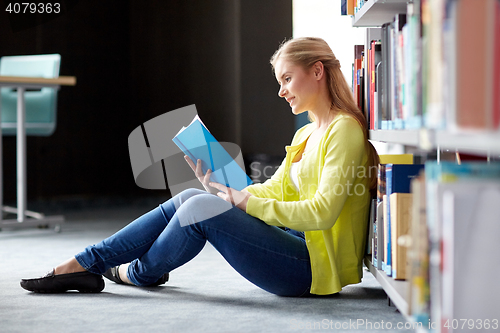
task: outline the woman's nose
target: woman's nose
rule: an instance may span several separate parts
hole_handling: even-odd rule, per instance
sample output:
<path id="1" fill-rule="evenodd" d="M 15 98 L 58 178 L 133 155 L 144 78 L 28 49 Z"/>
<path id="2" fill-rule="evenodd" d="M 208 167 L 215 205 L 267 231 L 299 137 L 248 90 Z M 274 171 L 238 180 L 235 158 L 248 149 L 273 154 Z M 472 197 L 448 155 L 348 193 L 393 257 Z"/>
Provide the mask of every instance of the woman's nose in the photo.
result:
<path id="1" fill-rule="evenodd" d="M 278 92 L 278 96 L 280 97 L 284 97 L 286 95 L 286 91 L 285 90 L 281 85 L 280 88 Z"/>

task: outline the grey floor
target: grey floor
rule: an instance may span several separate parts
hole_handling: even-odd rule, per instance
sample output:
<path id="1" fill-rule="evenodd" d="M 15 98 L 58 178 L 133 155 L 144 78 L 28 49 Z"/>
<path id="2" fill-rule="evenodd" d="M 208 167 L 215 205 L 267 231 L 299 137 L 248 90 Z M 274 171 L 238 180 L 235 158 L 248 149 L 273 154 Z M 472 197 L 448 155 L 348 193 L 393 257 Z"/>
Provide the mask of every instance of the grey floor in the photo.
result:
<path id="1" fill-rule="evenodd" d="M 347 287 L 337 295 L 328 297 L 294 298 L 277 297 L 262 290 L 248 282 L 232 269 L 210 244 L 192 261 L 172 272 L 170 281 L 164 286 L 153 288 L 143 288 L 119 285 L 106 281 L 104 292 L 97 294 L 82 294 L 75 292 L 51 295 L 30 293 L 19 287 L 19 279 L 42 276 L 54 266 L 73 255 L 89 244 L 95 243 L 108 236 L 148 209 L 145 205 L 130 205 L 111 208 L 97 208 L 75 209 L 65 212 L 66 221 L 60 234 L 52 230 L 36 229 L 0 230 L 0 332 L 229 332 L 277 332 L 326 330 L 341 332 L 368 332 L 387 331 L 388 325 L 392 325 L 392 332 L 413 331 L 395 329 L 399 323 L 404 326 L 405 320 L 394 307 L 388 306 L 385 293 L 370 273 L 366 271 L 362 283 Z"/>

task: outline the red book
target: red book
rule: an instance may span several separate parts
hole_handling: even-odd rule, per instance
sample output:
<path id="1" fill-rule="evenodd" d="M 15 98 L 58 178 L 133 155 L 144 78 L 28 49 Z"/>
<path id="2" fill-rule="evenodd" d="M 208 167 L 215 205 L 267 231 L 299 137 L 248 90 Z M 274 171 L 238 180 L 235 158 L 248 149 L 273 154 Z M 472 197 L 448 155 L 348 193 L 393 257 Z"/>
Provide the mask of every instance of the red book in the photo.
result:
<path id="1" fill-rule="evenodd" d="M 495 63 L 494 54 L 495 35 L 494 31 L 496 26 L 495 17 L 496 0 L 462 0 L 457 3 L 457 65 L 456 118 L 458 127 L 469 129 L 491 129 L 493 125 L 493 90 L 495 85 L 493 76 Z"/>
<path id="2" fill-rule="evenodd" d="M 356 59 L 355 62 L 355 88 L 354 86 L 355 94 L 355 100 L 359 109 L 361 106 L 361 99 L 362 97 L 360 91 L 360 86 L 359 75 L 361 69 L 362 71 L 362 59 Z"/>

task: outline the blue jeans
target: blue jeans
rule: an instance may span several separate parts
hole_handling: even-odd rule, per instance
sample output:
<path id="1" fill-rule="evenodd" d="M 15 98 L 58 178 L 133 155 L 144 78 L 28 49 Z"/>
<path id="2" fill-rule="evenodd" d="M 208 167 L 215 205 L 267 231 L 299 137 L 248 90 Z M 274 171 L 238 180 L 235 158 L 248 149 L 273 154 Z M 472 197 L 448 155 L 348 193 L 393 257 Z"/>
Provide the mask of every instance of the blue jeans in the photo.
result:
<path id="1" fill-rule="evenodd" d="M 169 272 L 191 260 L 200 252 L 207 240 L 218 250 L 230 265 L 244 277 L 257 286 L 271 293 L 283 296 L 300 296 L 308 294 L 312 279 L 309 255 L 303 233 L 292 230 L 283 230 L 277 227 L 271 226 L 231 205 L 215 195 L 195 189 L 189 189 L 175 196 L 158 207 L 140 217 L 110 237 L 95 245 L 90 246 L 74 257 L 88 271 L 97 274 L 101 274 L 111 267 L 130 262 L 127 275 L 131 282 L 139 286 L 147 286 L 158 280 L 164 273 Z"/>

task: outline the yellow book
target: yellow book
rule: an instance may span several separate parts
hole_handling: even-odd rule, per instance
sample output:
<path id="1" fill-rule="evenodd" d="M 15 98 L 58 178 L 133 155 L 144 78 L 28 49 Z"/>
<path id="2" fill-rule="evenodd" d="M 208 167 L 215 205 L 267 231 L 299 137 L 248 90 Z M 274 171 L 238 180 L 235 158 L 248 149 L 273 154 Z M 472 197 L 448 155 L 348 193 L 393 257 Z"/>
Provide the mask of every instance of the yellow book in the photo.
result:
<path id="1" fill-rule="evenodd" d="M 399 240 L 401 236 L 408 235 L 410 232 L 412 205 L 413 198 L 411 193 L 394 193 L 390 195 L 390 213 L 392 253 L 392 277 L 397 280 L 403 280 L 407 278 L 407 268 L 408 264 L 407 249 L 405 246 L 399 245 L 398 239 Z"/>
<path id="2" fill-rule="evenodd" d="M 380 164 L 413 164 L 413 154 L 381 154 L 383 155 L 379 155 L 380 159 Z"/>

